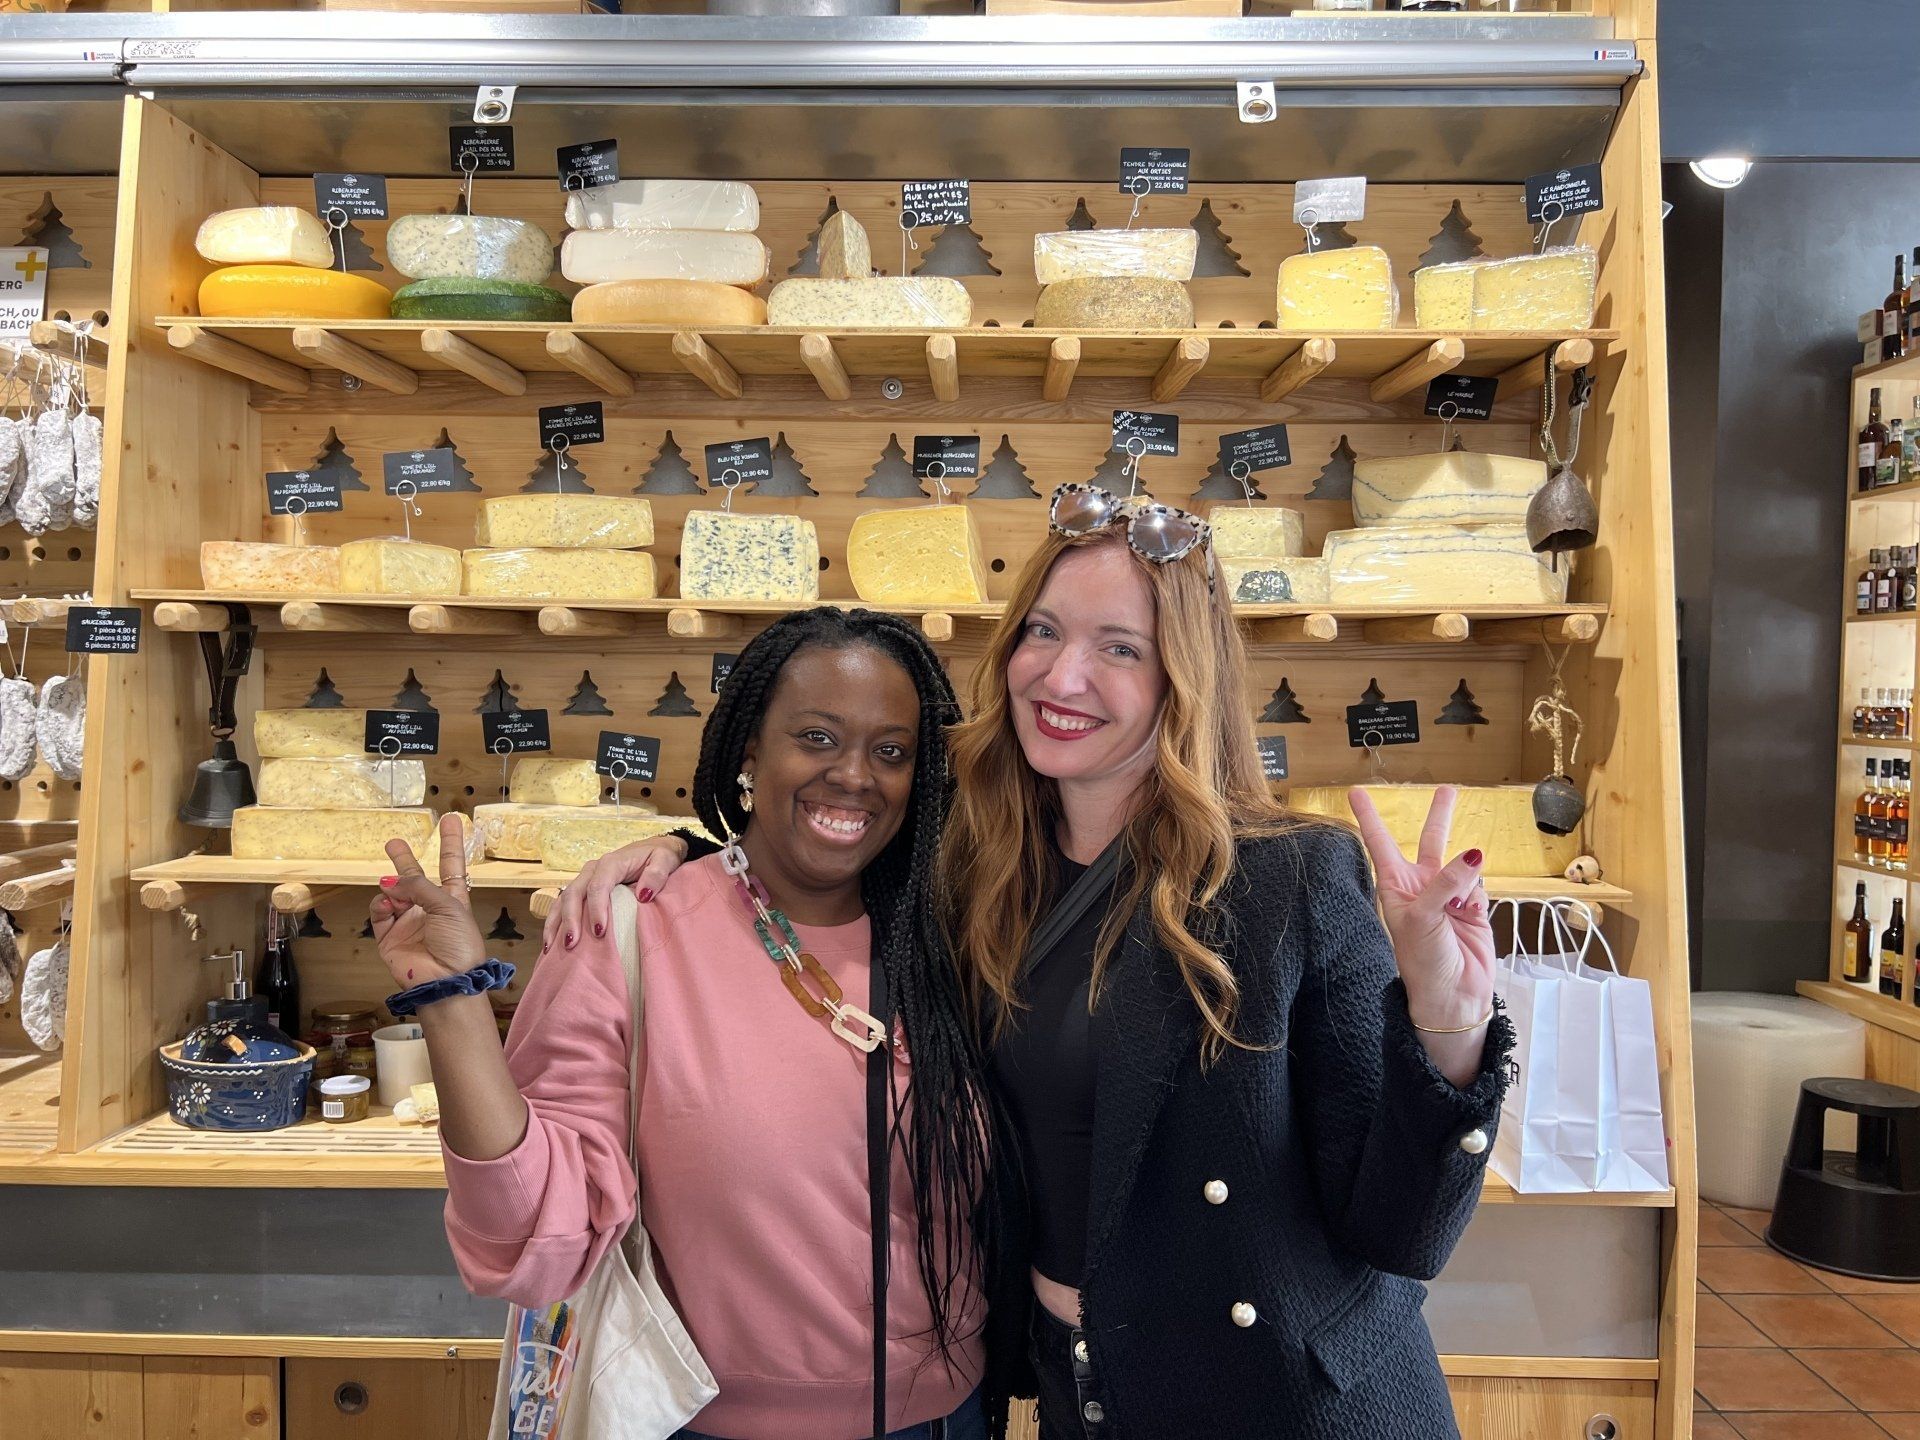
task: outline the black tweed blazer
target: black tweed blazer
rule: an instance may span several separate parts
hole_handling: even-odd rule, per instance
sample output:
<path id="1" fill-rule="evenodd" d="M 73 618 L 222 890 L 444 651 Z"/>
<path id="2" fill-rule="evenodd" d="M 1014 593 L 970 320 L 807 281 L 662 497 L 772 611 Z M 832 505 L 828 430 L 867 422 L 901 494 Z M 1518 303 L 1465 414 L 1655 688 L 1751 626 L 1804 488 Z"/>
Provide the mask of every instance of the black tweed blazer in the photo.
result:
<path id="1" fill-rule="evenodd" d="M 1479 1075 L 1462 1090 L 1435 1070 L 1413 1030 L 1388 939 L 1375 911 L 1369 866 L 1357 838 L 1340 827 L 1318 826 L 1243 845 L 1216 942 L 1241 984 L 1240 1036 L 1266 1048 L 1234 1051 L 1202 1073 L 1197 1014 L 1171 960 L 1153 941 L 1144 913 L 1135 916 L 1110 963 L 1095 1021 L 1098 1068 L 1083 1323 L 1105 1415 L 1102 1440 L 1436 1440 L 1458 1434 L 1421 1305 L 1425 1281 L 1439 1273 L 1473 1212 L 1498 1116 L 1513 1028 L 1502 1013 L 1492 1020 Z M 1003 1168 L 1004 1232 L 991 1264 L 987 1391 L 998 1437 L 1010 1399 L 1035 1393 L 1026 1337 L 1032 1303 L 1017 1173 Z"/>

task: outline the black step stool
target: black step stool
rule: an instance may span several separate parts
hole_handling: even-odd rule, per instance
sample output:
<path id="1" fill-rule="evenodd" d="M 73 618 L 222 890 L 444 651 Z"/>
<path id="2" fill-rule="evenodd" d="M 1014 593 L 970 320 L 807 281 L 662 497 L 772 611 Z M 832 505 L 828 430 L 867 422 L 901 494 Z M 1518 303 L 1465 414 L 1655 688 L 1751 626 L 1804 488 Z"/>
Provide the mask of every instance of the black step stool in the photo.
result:
<path id="1" fill-rule="evenodd" d="M 1766 1242 L 1784 1255 L 1815 1267 L 1866 1279 L 1920 1282 L 1920 1091 L 1874 1081 L 1822 1076 L 1803 1083 Z M 1825 1125 L 1829 1110 L 1858 1116 L 1858 1138 L 1853 1152 L 1824 1149 Z"/>

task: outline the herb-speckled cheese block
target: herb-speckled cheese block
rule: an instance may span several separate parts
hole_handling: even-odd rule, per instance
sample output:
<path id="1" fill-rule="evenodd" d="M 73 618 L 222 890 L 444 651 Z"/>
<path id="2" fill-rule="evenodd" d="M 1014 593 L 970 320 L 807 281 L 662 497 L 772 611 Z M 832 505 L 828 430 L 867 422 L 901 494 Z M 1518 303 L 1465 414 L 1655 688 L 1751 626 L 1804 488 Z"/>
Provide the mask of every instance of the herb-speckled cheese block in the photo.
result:
<path id="1" fill-rule="evenodd" d="M 775 285 L 768 296 L 768 321 L 775 326 L 930 329 L 966 327 L 971 321 L 971 299 L 961 282 L 947 277 L 881 277 L 861 279 L 790 278 Z"/>
<path id="2" fill-rule="evenodd" d="M 296 207 L 275 206 L 242 208 L 216 213 L 202 222 L 195 239 L 195 250 L 207 261 L 221 265 L 286 264 L 325 269 L 335 262 L 327 226 L 313 213 Z"/>
<path id="3" fill-rule="evenodd" d="M 1485 263 L 1476 269 L 1473 328 L 1487 330 L 1541 330 L 1586 329 L 1592 322 L 1597 280 L 1597 254 L 1588 246 L 1556 248 L 1539 255 Z"/>
<path id="4" fill-rule="evenodd" d="M 1042 329 L 1108 329 L 1121 330 L 1184 329 L 1194 327 L 1193 301 L 1184 283 L 1174 280 L 1140 277 L 1097 277 L 1056 282 L 1042 289 L 1036 302 L 1035 325 Z"/>
<path id="5" fill-rule="evenodd" d="M 514 761 L 509 786 L 509 800 L 516 803 L 564 806 L 592 806 L 600 802 L 604 778 L 595 771 L 593 760 L 546 756 L 527 756 Z"/>
<path id="6" fill-rule="evenodd" d="M 340 547 L 341 589 L 348 593 L 432 596 L 458 596 L 461 592 L 461 553 L 453 548 L 395 538 L 352 540 Z"/>
<path id="7" fill-rule="evenodd" d="M 512 549 L 472 549 L 462 551 L 464 593 L 471 596 L 565 600 L 638 600 L 654 598 L 658 592 L 654 558 L 639 550 L 518 548 Z"/>
<path id="8" fill-rule="evenodd" d="M 395 319 L 464 320 L 491 320 L 525 322 L 564 322 L 572 317 L 571 303 L 565 294 L 539 285 L 498 280 L 457 277 L 441 277 L 415 281 L 394 293 L 390 306 Z"/>
<path id="9" fill-rule="evenodd" d="M 587 286 L 578 291 L 572 299 L 572 317 L 579 324 L 644 324 L 689 326 L 729 326 L 764 325 L 767 321 L 766 301 L 746 289 L 705 281 L 663 279 L 619 281 Z"/>
<path id="10" fill-rule="evenodd" d="M 1292 556 L 1255 556 L 1251 557 L 1220 557 L 1219 562 L 1225 586 L 1235 604 L 1326 604 L 1329 600 L 1328 565 L 1324 558 Z"/>
<path id="11" fill-rule="evenodd" d="M 706 231 L 637 229 L 573 230 L 561 244 L 561 271 L 565 278 L 580 285 L 628 280 L 667 279 L 699 280 L 742 286 L 754 286 L 767 278 L 769 255 L 766 245 L 753 234 Z"/>
<path id="12" fill-rule="evenodd" d="M 1459 786 L 1449 845 L 1449 856 L 1474 847 L 1483 851 L 1482 872 L 1498 876 L 1560 876 L 1580 853 L 1579 835 L 1555 836 L 1539 830 L 1532 819 L 1532 786 Z M 1429 784 L 1369 784 L 1362 787 L 1375 804 L 1390 834 L 1410 861 L 1416 858 L 1419 840 L 1437 786 Z M 1346 786 L 1294 786 L 1288 800 L 1294 810 L 1351 821 Z"/>
<path id="13" fill-rule="evenodd" d="M 692 817 L 643 814 L 630 807 L 601 806 L 592 811 L 575 810 L 571 815 L 555 815 L 540 826 L 541 843 L 539 860 L 549 869 L 577 873 L 584 865 L 628 843 L 670 833 L 682 827 L 704 834 L 701 824 Z"/>
<path id="14" fill-rule="evenodd" d="M 1437 526 L 1380 527 L 1332 532 L 1323 547 L 1328 564 L 1331 600 L 1336 604 L 1453 606 L 1563 604 L 1572 558 L 1563 554 L 1557 571 L 1550 567 L 1550 556 L 1533 554 L 1523 525 L 1490 525 L 1472 528 Z"/>
<path id="15" fill-rule="evenodd" d="M 539 286 L 553 269 L 553 240 L 543 228 L 531 222 L 507 217 L 476 215 L 417 214 L 398 217 L 389 228 L 386 242 L 388 258 L 398 273 L 411 279 L 459 277 Z"/>
<path id="16" fill-rule="evenodd" d="M 1183 282 L 1192 279 L 1196 262 L 1198 234 L 1191 227 L 1129 230 L 1097 229 L 1043 233 L 1035 235 L 1035 278 L 1046 287 L 1064 281 L 1110 277 L 1143 277 Z"/>
<path id="17" fill-rule="evenodd" d="M 498 802 L 474 806 L 473 820 L 488 858 L 537 862 L 541 855 L 541 832 L 547 822 L 555 817 L 579 816 L 581 806 Z M 646 801 L 625 800 L 621 809 L 623 813 L 657 814 L 657 808 Z"/>
<path id="18" fill-rule="evenodd" d="M 1358 331 L 1393 328 L 1398 314 L 1398 296 L 1389 255 L 1382 249 L 1370 245 L 1290 255 L 1279 266 L 1276 294 L 1278 328 L 1283 330 Z"/>
<path id="19" fill-rule="evenodd" d="M 870 245 L 866 229 L 847 212 L 836 210 L 821 228 L 817 245 L 820 277 L 830 279 L 856 279 L 869 277 L 872 272 Z"/>
<path id="20" fill-rule="evenodd" d="M 866 512 L 857 517 L 849 534 L 847 554 L 850 577 L 859 598 L 874 604 L 975 604 L 986 602 L 987 571 L 975 516 L 964 504 L 937 505 Z"/>
<path id="21" fill-rule="evenodd" d="M 258 791 L 259 804 L 272 807 L 299 806 L 325 810 L 372 809 L 418 806 L 424 802 L 426 781 L 424 762 L 416 759 L 342 758 L 275 758 L 262 761 Z"/>
<path id="22" fill-rule="evenodd" d="M 1545 463 L 1525 457 L 1452 450 L 1442 453 L 1361 459 L 1355 463 L 1351 499 L 1355 520 L 1362 526 L 1434 523 L 1464 525 L 1495 523 L 1523 524 L 1532 495 L 1547 481 Z"/>
<path id="23" fill-rule="evenodd" d="M 817 601 L 819 597 L 819 546 L 814 522 L 790 514 L 750 515 L 698 509 L 687 514 L 683 530 L 680 559 L 680 593 L 683 598 L 705 600 Z"/>
<path id="24" fill-rule="evenodd" d="M 374 320 L 390 318 L 391 291 L 363 275 L 293 265 L 249 264 L 231 266 L 213 271 L 201 283 L 198 293 L 198 314 L 208 318 L 248 318 Z"/>
<path id="25" fill-rule="evenodd" d="M 535 494 L 488 497 L 480 502 L 476 527 L 476 544 L 483 547 L 508 548 L 519 547 L 621 549 L 639 548 L 651 544 L 655 536 L 650 501 L 644 498 L 582 494 Z"/>
<path id="26" fill-rule="evenodd" d="M 1301 512 L 1283 507 L 1254 507 L 1241 502 L 1222 502 L 1212 503 L 1206 516 L 1212 532 L 1212 545 L 1216 557 L 1299 556 L 1304 553 L 1305 517 Z"/>
<path id="27" fill-rule="evenodd" d="M 208 590 L 286 594 L 333 593 L 341 588 L 340 552 L 336 547 L 283 545 L 265 542 L 203 541 L 200 550 L 200 565 L 204 587 Z"/>
<path id="28" fill-rule="evenodd" d="M 231 853 L 237 859 L 314 860 L 387 860 L 385 844 L 394 838 L 406 841 L 419 856 L 433 839 L 439 816 L 425 806 L 345 810 L 254 805 L 236 809 L 232 816 Z"/>
<path id="29" fill-rule="evenodd" d="M 366 710 L 360 709 L 330 708 L 290 708 L 255 710 L 253 732 L 256 750 L 264 758 L 292 757 L 303 758 L 365 757 Z"/>
<path id="30" fill-rule="evenodd" d="M 1427 266 L 1415 271 L 1413 277 L 1415 324 L 1420 330 L 1463 331 L 1473 328 L 1475 277 L 1478 261 Z"/>
<path id="31" fill-rule="evenodd" d="M 619 228 L 751 232 L 758 229 L 760 214 L 757 193 L 743 182 L 676 179 L 625 179 L 606 185 L 569 192 L 565 210 L 566 224 L 572 229 L 598 230 Z"/>

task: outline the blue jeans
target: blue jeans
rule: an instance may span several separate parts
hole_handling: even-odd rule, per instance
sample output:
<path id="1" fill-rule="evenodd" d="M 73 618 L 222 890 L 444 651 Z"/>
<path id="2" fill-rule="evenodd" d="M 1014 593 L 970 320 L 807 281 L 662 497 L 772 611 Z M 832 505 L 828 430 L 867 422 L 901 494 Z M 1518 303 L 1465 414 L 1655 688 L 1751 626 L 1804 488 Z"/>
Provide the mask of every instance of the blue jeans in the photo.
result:
<path id="1" fill-rule="evenodd" d="M 986 1440 L 988 1429 L 980 1390 L 976 1389 L 962 1404 L 947 1416 L 889 1433 L 885 1440 Z M 717 1440 L 693 1429 L 681 1429 L 673 1440 Z"/>

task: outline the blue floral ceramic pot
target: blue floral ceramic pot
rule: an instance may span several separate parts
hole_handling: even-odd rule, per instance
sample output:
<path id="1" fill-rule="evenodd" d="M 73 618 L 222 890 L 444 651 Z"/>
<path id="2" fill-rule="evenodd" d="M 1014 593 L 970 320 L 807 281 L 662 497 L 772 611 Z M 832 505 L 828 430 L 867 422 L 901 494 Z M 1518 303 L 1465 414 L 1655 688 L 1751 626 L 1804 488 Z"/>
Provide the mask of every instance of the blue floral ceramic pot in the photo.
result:
<path id="1" fill-rule="evenodd" d="M 303 1118 L 316 1051 L 308 1044 L 289 1041 L 277 1031 L 257 1038 L 268 1043 L 249 1045 L 249 1053 L 220 1063 L 183 1058 L 183 1048 L 192 1045 L 196 1054 L 208 1053 L 205 1031 L 235 1022 L 220 1021 L 196 1031 L 185 1040 L 160 1047 L 159 1059 L 167 1080 L 170 1112 L 179 1123 L 195 1129 L 229 1132 L 260 1132 L 293 1126 Z"/>

